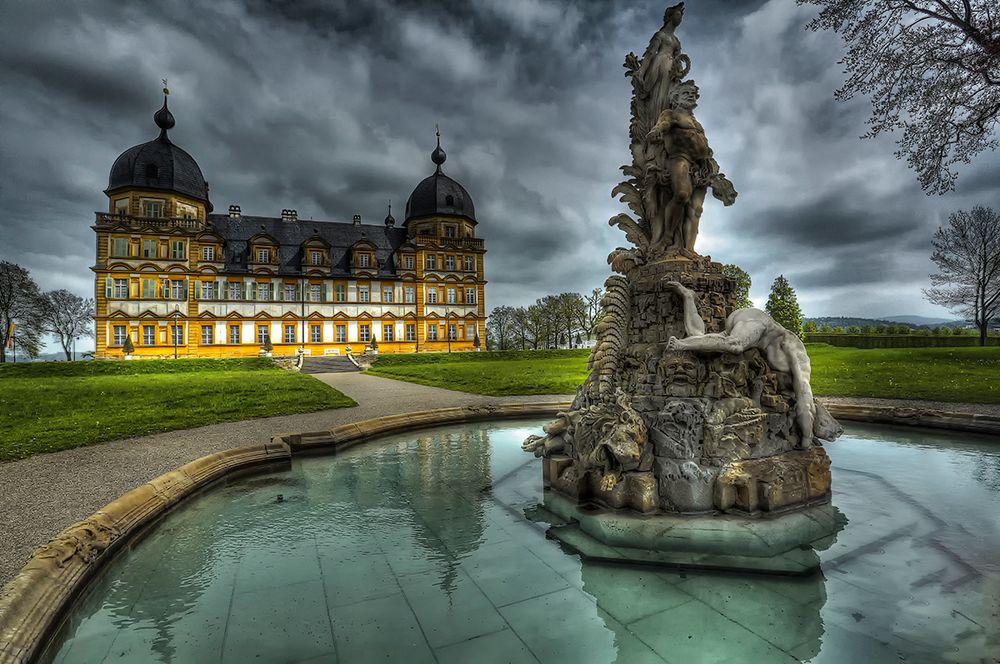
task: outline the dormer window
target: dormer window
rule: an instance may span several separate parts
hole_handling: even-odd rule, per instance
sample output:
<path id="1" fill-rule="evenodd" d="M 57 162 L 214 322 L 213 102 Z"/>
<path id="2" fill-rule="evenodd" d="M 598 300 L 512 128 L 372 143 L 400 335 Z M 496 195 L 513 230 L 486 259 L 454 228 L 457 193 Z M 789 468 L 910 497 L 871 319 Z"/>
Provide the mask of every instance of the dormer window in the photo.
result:
<path id="1" fill-rule="evenodd" d="M 269 263 L 271 254 L 270 249 L 266 248 L 261 248 L 257 250 L 257 262 L 262 263 Z"/>
<path id="2" fill-rule="evenodd" d="M 415 263 L 413 255 L 406 255 L 403 259 L 404 265 L 404 269 L 410 270 L 414 269 L 414 263 Z"/>
<path id="3" fill-rule="evenodd" d="M 322 252 L 314 250 L 310 252 L 310 260 L 312 265 L 317 266 L 321 265 L 322 261 Z"/>
<path id="4" fill-rule="evenodd" d="M 364 253 L 359 255 L 358 259 L 358 263 L 359 267 L 365 268 L 369 267 L 370 256 Z"/>
<path id="5" fill-rule="evenodd" d="M 203 246 L 202 249 L 202 257 L 203 261 L 208 261 L 210 262 L 215 260 L 215 246 Z"/>
<path id="6" fill-rule="evenodd" d="M 444 226 L 444 236 L 447 238 L 456 238 L 456 230 L 454 226 Z"/>

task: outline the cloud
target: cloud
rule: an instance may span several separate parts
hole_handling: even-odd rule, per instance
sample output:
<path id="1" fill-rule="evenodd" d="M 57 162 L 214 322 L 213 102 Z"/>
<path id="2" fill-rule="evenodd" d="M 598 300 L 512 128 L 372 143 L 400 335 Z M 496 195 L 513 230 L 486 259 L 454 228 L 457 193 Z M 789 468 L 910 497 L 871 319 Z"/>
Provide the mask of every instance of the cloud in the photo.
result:
<path id="1" fill-rule="evenodd" d="M 274 3 L 255 0 L 59 3 L 50 0 L 6 5 L 0 37 L 0 207 L 1 257 L 28 266 L 45 288 L 65 287 L 89 296 L 93 255 L 92 211 L 105 208 L 106 175 L 117 154 L 156 135 L 150 116 L 159 107 L 159 78 L 168 77 L 177 125 L 170 136 L 200 162 L 218 210 L 237 202 L 249 214 L 277 214 L 283 207 L 297 208 L 301 218 L 380 221 L 391 198 L 397 219 L 412 188 L 430 173 L 436 123 L 449 157 L 444 170 L 468 187 L 479 212 L 480 234 L 487 239 L 488 305 L 525 304 L 553 291 L 589 291 L 608 277 L 606 255 L 626 241 L 606 220 L 623 209 L 609 196 L 627 159 L 628 85 L 621 64 L 627 51 L 641 53 L 662 18 L 663 4 L 645 1 L 622 6 L 596 0 L 481 0 L 432 3 L 393 0 Z M 707 201 L 699 247 L 717 260 L 742 264 L 754 278 L 754 295 L 761 302 L 774 275 L 789 275 L 808 315 L 895 313 L 940 314 L 923 300 L 930 236 L 953 209 L 998 203 L 1000 158 L 988 154 L 962 172 L 957 194 L 931 199 L 920 193 L 913 173 L 895 159 L 891 136 L 861 142 L 869 109 L 866 99 L 837 104 L 832 93 L 842 83 L 841 44 L 835 36 L 803 30 L 811 10 L 783 0 L 690 2 L 679 33 L 701 91 L 698 113 L 721 165 L 741 193 L 734 207 Z"/>

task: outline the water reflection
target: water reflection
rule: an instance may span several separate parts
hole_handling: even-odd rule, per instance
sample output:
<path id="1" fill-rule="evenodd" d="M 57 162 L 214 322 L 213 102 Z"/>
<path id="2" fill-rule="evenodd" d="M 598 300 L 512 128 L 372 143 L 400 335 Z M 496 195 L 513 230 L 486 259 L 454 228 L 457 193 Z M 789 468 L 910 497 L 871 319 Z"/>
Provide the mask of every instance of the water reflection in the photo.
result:
<path id="1" fill-rule="evenodd" d="M 1000 576 L 994 552 L 1000 547 L 1000 494 L 995 479 L 1000 450 L 973 439 L 854 427 L 829 449 L 834 466 L 834 502 L 851 521 L 822 555 L 823 574 L 807 578 L 692 573 L 587 562 L 544 536 L 553 519 L 533 524 L 522 512 L 544 499 L 537 460 L 519 451 L 525 428 L 539 428 L 535 422 L 471 426 L 396 436 L 334 456 L 305 459 L 289 471 L 242 481 L 207 494 L 166 519 L 150 537 L 114 564 L 75 608 L 48 658 L 60 662 L 148 661 L 175 662 L 332 660 L 420 662 L 479 661 L 494 653 L 504 661 L 636 662 L 809 661 L 820 662 L 985 661 L 999 650 Z"/>

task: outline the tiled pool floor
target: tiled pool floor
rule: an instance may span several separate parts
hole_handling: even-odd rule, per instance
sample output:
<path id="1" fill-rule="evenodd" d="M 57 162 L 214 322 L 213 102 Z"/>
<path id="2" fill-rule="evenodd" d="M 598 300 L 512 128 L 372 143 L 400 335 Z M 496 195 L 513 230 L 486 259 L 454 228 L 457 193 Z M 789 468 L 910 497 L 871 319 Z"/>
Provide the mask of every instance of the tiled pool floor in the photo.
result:
<path id="1" fill-rule="evenodd" d="M 834 463 L 834 502 L 850 520 L 831 548 L 822 553 L 823 574 L 807 579 L 691 573 L 584 563 L 545 537 L 545 526 L 528 521 L 522 513 L 542 500 L 538 460 L 520 451 L 520 441 L 541 427 L 538 421 L 431 430 L 390 437 L 340 455 L 297 461 L 291 471 L 249 479 L 211 492 L 168 518 L 151 536 L 118 560 L 78 606 L 49 656 L 57 662 L 673 662 L 991 662 L 1000 654 L 1000 450 L 972 437 L 852 427 L 841 441 L 827 447 Z"/>

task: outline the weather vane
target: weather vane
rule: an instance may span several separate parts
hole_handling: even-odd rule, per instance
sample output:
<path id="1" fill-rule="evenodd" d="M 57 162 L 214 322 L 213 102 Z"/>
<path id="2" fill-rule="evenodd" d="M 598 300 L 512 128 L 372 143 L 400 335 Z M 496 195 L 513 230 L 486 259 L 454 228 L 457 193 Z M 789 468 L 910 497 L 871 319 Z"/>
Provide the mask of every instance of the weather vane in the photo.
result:
<path id="1" fill-rule="evenodd" d="M 167 80 L 168 79 L 165 78 L 161 79 L 163 86 L 163 91 L 164 95 L 169 95 L 169 91 L 168 87 Z"/>

